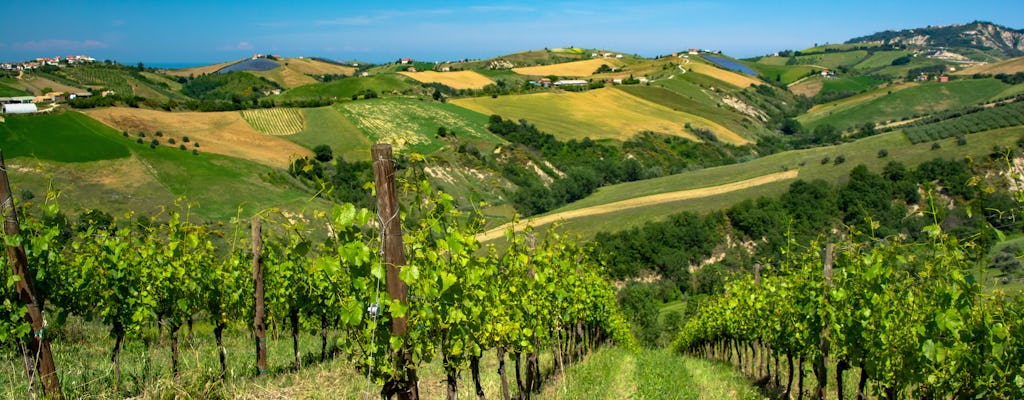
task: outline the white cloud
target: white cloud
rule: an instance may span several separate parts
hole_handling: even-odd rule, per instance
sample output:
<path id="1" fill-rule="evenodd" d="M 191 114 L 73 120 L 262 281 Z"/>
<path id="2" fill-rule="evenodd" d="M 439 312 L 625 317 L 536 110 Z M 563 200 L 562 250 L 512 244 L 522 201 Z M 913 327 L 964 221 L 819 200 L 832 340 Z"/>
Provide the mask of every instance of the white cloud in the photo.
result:
<path id="1" fill-rule="evenodd" d="M 14 49 L 40 52 L 64 50 L 78 50 L 104 48 L 109 47 L 106 43 L 99 41 L 90 39 L 79 41 L 75 40 L 56 39 L 41 40 L 13 43 Z"/>
<path id="2" fill-rule="evenodd" d="M 226 45 L 219 48 L 219 50 L 229 51 L 242 50 L 251 50 L 255 48 L 250 42 L 246 41 L 241 41 L 236 44 L 232 45 Z"/>
<path id="3" fill-rule="evenodd" d="M 315 25 L 322 26 L 330 25 L 353 26 L 364 26 L 386 18 L 380 16 L 376 17 L 364 16 L 355 16 L 353 17 L 347 17 L 328 20 L 319 20 L 315 22 Z"/>

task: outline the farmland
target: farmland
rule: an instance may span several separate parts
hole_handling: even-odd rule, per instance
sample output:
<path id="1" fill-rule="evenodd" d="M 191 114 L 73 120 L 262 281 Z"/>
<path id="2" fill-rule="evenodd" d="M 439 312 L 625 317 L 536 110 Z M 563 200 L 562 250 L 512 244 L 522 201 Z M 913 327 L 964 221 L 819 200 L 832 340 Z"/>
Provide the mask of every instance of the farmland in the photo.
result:
<path id="1" fill-rule="evenodd" d="M 1019 57 L 988 64 L 984 64 L 962 69 L 954 73 L 956 75 L 970 75 L 978 73 L 983 74 L 998 74 L 1002 73 L 1007 74 L 1013 74 L 1024 71 L 1024 57 Z"/>
<path id="2" fill-rule="evenodd" d="M 696 127 L 710 129 L 723 141 L 731 143 L 746 143 L 746 139 L 721 125 L 705 118 L 666 107 L 640 98 L 614 88 L 605 88 L 580 93 L 570 92 L 560 93 L 548 92 L 515 96 L 501 96 L 497 98 L 471 98 L 455 100 L 451 103 L 488 115 L 496 114 L 513 120 L 524 118 L 542 130 L 565 140 L 581 138 L 626 140 L 638 132 L 647 130 L 690 138 L 695 138 L 683 125 L 688 122 Z"/>
<path id="3" fill-rule="evenodd" d="M 764 83 L 760 79 L 739 73 L 720 68 L 703 62 L 691 62 L 683 65 L 683 68 L 701 74 L 706 75 L 739 88 L 744 88 L 755 85 Z"/>
<path id="4" fill-rule="evenodd" d="M 606 64 L 612 67 L 617 67 L 621 66 L 622 62 L 614 59 L 605 59 L 592 59 L 556 64 L 514 68 L 513 70 L 516 74 L 531 76 L 547 76 L 552 75 L 562 77 L 584 77 L 592 75 L 601 65 Z"/>
<path id="5" fill-rule="evenodd" d="M 105 108 L 86 111 L 88 115 L 118 130 L 127 131 L 134 135 L 141 131 L 147 134 L 146 142 L 159 130 L 168 138 L 173 138 L 183 144 L 184 137 L 189 137 L 192 148 L 196 143 L 200 143 L 199 152 L 220 154 L 281 168 L 287 167 L 293 157 L 311 154 L 309 150 L 279 137 L 267 135 L 252 128 L 239 112 L 218 112 L 214 113 L 182 112 L 176 113 L 125 108 Z"/>
<path id="6" fill-rule="evenodd" d="M 474 71 L 458 71 L 450 72 L 423 71 L 419 72 L 401 72 L 400 74 L 424 83 L 439 83 L 450 87 L 454 89 L 479 89 L 489 84 L 495 83 L 491 79 Z"/>
<path id="7" fill-rule="evenodd" d="M 300 111 L 296 109 L 278 108 L 260 109 L 245 110 L 241 111 L 242 116 L 255 130 L 272 135 L 289 135 L 297 133 L 304 129 L 304 121 Z"/>
<path id="8" fill-rule="evenodd" d="M 309 149 L 322 144 L 330 145 L 336 157 L 341 157 L 350 161 L 369 160 L 369 149 L 372 144 L 364 133 L 340 111 L 340 105 L 315 108 L 307 108 L 302 110 L 304 117 L 305 125 L 303 130 L 292 135 L 284 136 L 286 139 Z"/>
<path id="9" fill-rule="evenodd" d="M 806 114 L 797 119 L 808 128 L 828 123 L 840 129 L 844 129 L 868 122 L 878 122 L 897 119 L 976 104 L 987 100 L 1009 86 L 994 79 L 970 80 L 954 81 L 946 83 L 927 83 L 914 86 L 906 86 L 902 91 L 891 88 L 883 88 L 867 94 L 816 107 Z"/>
<path id="10" fill-rule="evenodd" d="M 21 116 L 7 116 L 4 123 L 0 123 L 0 148 L 5 158 L 27 157 L 53 161 L 74 163 L 123 158 L 129 155 L 126 144 L 113 138 L 117 132 L 80 113 L 74 111 L 54 114 Z"/>
<path id="11" fill-rule="evenodd" d="M 353 77 L 324 83 L 308 84 L 285 91 L 279 98 L 286 99 L 319 98 L 330 98 L 345 99 L 364 91 L 371 90 L 379 93 L 395 91 L 402 91 L 408 89 L 412 86 L 407 78 L 396 74 L 388 74 L 368 77 Z"/>
<path id="12" fill-rule="evenodd" d="M 191 68 L 179 69 L 172 69 L 162 70 L 162 72 L 168 75 L 185 77 L 209 74 L 216 72 L 224 68 L 244 60 L 235 60 L 226 62 Z"/>
<path id="13" fill-rule="evenodd" d="M 439 126 L 454 131 L 456 136 L 464 140 L 482 140 L 494 143 L 501 141 L 483 128 L 487 117 L 449 104 L 419 101 L 412 99 L 396 98 L 394 99 L 378 99 L 345 103 L 339 107 L 374 143 L 390 143 L 397 149 L 403 151 L 414 151 L 426 154 L 432 153 L 442 148 L 444 143 L 436 137 Z"/>

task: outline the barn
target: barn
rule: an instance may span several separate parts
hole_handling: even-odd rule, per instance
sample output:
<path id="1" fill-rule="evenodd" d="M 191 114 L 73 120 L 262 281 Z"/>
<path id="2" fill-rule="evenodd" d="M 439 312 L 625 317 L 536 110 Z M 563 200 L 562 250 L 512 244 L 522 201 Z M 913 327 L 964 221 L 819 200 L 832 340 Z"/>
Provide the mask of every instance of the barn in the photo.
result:
<path id="1" fill-rule="evenodd" d="M 37 106 L 34 104 L 28 103 L 30 104 L 2 104 L 2 110 L 3 114 L 29 114 L 38 112 Z"/>

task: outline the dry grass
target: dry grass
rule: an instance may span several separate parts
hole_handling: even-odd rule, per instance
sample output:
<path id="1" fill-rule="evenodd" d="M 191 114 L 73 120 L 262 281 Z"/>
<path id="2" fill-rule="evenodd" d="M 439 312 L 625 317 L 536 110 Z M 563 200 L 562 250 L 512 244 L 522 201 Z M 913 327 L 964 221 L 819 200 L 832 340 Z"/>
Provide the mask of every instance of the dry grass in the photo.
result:
<path id="1" fill-rule="evenodd" d="M 596 70 L 603 64 L 607 64 L 612 67 L 620 67 L 622 62 L 616 59 L 597 58 L 599 59 L 594 59 L 549 65 L 515 68 L 512 70 L 520 75 L 541 76 L 556 75 L 556 76 L 579 77 L 593 75 Z"/>
<path id="2" fill-rule="evenodd" d="M 955 72 L 954 75 L 970 75 L 978 73 L 985 74 L 997 74 L 1002 73 L 1009 74 L 1013 74 L 1024 71 L 1024 57 L 1017 57 L 994 63 L 974 66 Z"/>
<path id="3" fill-rule="evenodd" d="M 668 203 L 717 195 L 788 179 L 795 179 L 798 175 L 798 170 L 791 170 L 761 176 L 741 181 L 710 187 L 665 193 L 646 196 L 578 209 L 528 219 L 520 222 L 515 225 L 514 229 L 521 229 L 527 225 L 538 226 L 543 226 L 557 221 L 620 212 L 624 210 Z M 482 242 L 502 237 L 512 223 L 508 223 L 477 235 L 477 239 Z"/>
<path id="4" fill-rule="evenodd" d="M 456 99 L 452 103 L 486 115 L 496 114 L 512 120 L 523 118 L 536 125 L 541 130 L 566 140 L 588 137 L 595 140 L 602 139 L 626 140 L 641 131 L 652 131 L 698 140 L 684 128 L 687 122 L 695 128 L 711 129 L 721 141 L 736 144 L 744 144 L 749 142 L 732 131 L 714 122 L 699 116 L 672 109 L 640 98 L 614 88 L 605 88 L 580 92 L 547 92 L 516 96 L 501 96 L 496 99 L 487 97 Z"/>
<path id="5" fill-rule="evenodd" d="M 57 92 L 80 92 L 84 91 L 83 89 L 67 85 L 56 81 L 30 74 L 22 74 L 20 78 L 6 84 L 17 89 L 32 93 L 36 95 L 40 95 L 45 87 Z"/>
<path id="6" fill-rule="evenodd" d="M 796 95 L 800 95 L 811 98 L 818 94 L 822 90 L 824 83 L 819 79 L 804 79 L 789 86 L 789 90 Z"/>
<path id="7" fill-rule="evenodd" d="M 231 61 L 204 66 L 180 69 L 173 69 L 163 70 L 162 72 L 168 75 L 175 76 L 181 76 L 186 77 L 191 75 L 196 76 L 213 73 L 221 69 L 244 60 L 235 60 Z"/>
<path id="8" fill-rule="evenodd" d="M 127 130 L 133 134 L 142 131 L 151 135 L 157 131 L 163 132 L 165 138 L 173 137 L 180 143 L 183 136 L 188 136 L 193 143 L 198 141 L 201 145 L 200 151 L 225 155 L 248 160 L 270 166 L 283 168 L 288 166 L 292 158 L 312 154 L 309 150 L 287 140 L 274 136 L 267 135 L 254 129 L 244 120 L 239 112 L 213 112 L 209 113 L 193 112 L 176 113 L 130 108 L 105 108 L 86 111 L 87 115 L 119 130 Z"/>
<path id="9" fill-rule="evenodd" d="M 495 81 L 474 71 L 436 72 L 438 71 L 423 71 L 421 72 L 399 72 L 403 75 L 424 83 L 440 83 L 455 89 L 479 89 Z"/>
<path id="10" fill-rule="evenodd" d="M 686 70 L 709 76 L 739 88 L 745 88 L 751 85 L 759 85 L 765 83 L 759 79 L 735 72 L 727 70 L 708 64 L 701 62 L 691 62 L 683 66 Z"/>
<path id="11" fill-rule="evenodd" d="M 291 68 L 300 73 L 310 75 L 341 74 L 351 76 L 355 74 L 357 68 L 339 65 L 313 59 L 305 58 L 286 58 L 281 60 L 283 63 L 287 63 L 287 67 Z"/>
<path id="12" fill-rule="evenodd" d="M 271 81 L 278 83 L 283 88 L 288 89 L 317 82 L 317 80 L 307 75 L 301 73 L 294 69 L 282 64 L 282 66 L 266 71 L 245 71 L 254 75 L 265 78 Z"/>

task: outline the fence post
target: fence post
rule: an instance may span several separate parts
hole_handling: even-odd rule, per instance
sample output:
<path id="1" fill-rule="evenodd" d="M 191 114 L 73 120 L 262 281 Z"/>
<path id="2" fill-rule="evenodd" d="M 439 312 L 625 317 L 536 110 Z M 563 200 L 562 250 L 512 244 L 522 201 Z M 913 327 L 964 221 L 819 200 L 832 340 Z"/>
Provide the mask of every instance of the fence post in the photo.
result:
<path id="1" fill-rule="evenodd" d="M 267 367 L 266 332 L 264 294 L 264 267 L 262 259 L 263 242 L 262 237 L 262 226 L 261 221 L 258 217 L 254 217 L 252 221 L 252 242 L 254 294 L 254 302 L 255 306 L 254 319 L 254 328 L 256 340 L 256 375 L 259 376 L 266 373 Z"/>
<path id="2" fill-rule="evenodd" d="M 34 354 L 39 354 L 35 365 L 43 384 L 44 393 L 50 398 L 62 400 L 63 396 L 51 350 L 49 337 L 45 335 L 46 327 L 45 321 L 35 295 L 32 277 L 28 270 L 27 256 L 23 246 L 18 246 L 7 246 L 7 253 L 13 274 L 20 278 L 16 285 L 16 290 L 20 300 L 27 308 L 27 315 L 32 331 L 32 337 L 29 341 L 29 350 Z M 5 233 L 9 236 L 16 236 L 20 234 L 20 226 L 4 159 L 0 149 L 0 198 L 2 202 L 1 210 L 5 217 Z"/>
<path id="3" fill-rule="evenodd" d="M 386 265 L 386 286 L 389 297 L 392 301 L 397 300 L 404 304 L 408 304 L 408 286 L 399 278 L 400 268 L 406 264 L 395 182 L 395 170 L 391 144 L 374 144 L 371 149 L 378 208 L 378 216 L 382 233 L 383 258 Z M 415 369 L 409 368 L 412 362 L 411 354 L 406 343 L 401 349 L 391 356 L 397 376 L 390 377 L 382 389 L 382 396 L 389 398 L 396 394 L 400 400 L 418 399 L 418 384 Z M 407 317 L 392 317 L 391 335 L 399 337 L 407 336 Z"/>

